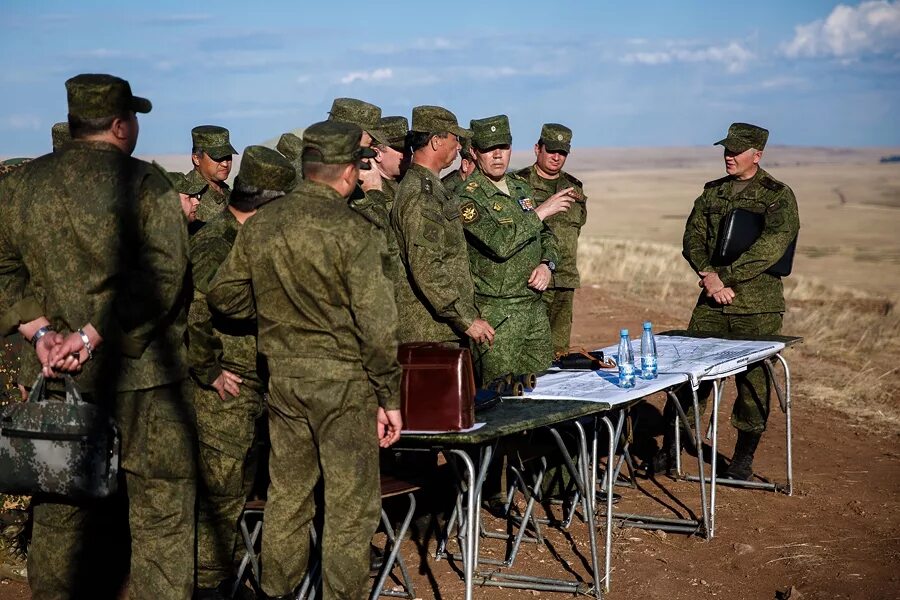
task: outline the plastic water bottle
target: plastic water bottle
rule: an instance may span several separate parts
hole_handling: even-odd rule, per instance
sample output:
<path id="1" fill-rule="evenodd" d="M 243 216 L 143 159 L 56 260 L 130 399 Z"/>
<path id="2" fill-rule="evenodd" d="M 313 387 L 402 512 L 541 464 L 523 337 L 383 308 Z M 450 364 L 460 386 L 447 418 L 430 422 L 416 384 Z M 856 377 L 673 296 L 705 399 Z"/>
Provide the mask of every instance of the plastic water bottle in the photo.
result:
<path id="1" fill-rule="evenodd" d="M 643 330 L 641 338 L 641 377 L 648 380 L 656 378 L 658 373 L 658 359 L 656 346 L 651 323 L 648 321 L 643 324 Z"/>
<path id="2" fill-rule="evenodd" d="M 617 360 L 618 362 L 619 386 L 623 388 L 631 388 L 635 386 L 634 357 L 627 328 L 620 331 L 620 337 Z"/>

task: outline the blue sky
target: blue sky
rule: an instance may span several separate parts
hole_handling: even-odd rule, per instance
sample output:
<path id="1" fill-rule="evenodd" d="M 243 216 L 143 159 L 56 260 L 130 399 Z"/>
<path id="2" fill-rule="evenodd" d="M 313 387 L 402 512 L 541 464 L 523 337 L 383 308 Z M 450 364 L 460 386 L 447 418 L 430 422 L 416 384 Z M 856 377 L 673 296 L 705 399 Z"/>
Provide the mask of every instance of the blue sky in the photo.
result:
<path id="1" fill-rule="evenodd" d="M 870 0 L 857 2 L 763 0 L 739 3 L 690 0 L 511 2 L 298 2 L 145 2 L 5 0 L 0 20 L 0 51 L 5 58 L 0 83 L 0 155 L 35 155 L 49 150 L 51 124 L 66 118 L 65 79 L 80 72 L 107 72 L 129 79 L 135 93 L 152 99 L 154 112 L 141 117 L 140 154 L 189 152 L 191 126 L 208 123 L 228 126 L 238 149 L 324 118 L 334 96 L 358 97 L 382 106 L 385 115 L 406 114 L 417 104 L 440 104 L 454 111 L 462 122 L 503 112 L 510 116 L 516 148 L 532 145 L 543 122 L 557 120 L 575 129 L 574 146 L 675 146 L 711 144 L 735 120 L 755 122 L 771 129 L 771 143 L 839 146 L 900 145 L 900 0 Z"/>

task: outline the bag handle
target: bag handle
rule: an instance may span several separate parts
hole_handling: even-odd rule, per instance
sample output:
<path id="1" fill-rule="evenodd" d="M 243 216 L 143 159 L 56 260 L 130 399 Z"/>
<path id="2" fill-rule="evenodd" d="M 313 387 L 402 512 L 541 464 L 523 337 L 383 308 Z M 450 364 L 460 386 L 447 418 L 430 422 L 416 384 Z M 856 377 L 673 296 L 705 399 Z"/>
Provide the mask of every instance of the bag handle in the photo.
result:
<path id="1" fill-rule="evenodd" d="M 32 386 L 26 402 L 40 402 L 46 400 L 46 379 L 42 372 L 38 376 Z M 65 403 L 76 404 L 84 401 L 71 375 L 66 374 L 63 376 L 65 389 Z"/>

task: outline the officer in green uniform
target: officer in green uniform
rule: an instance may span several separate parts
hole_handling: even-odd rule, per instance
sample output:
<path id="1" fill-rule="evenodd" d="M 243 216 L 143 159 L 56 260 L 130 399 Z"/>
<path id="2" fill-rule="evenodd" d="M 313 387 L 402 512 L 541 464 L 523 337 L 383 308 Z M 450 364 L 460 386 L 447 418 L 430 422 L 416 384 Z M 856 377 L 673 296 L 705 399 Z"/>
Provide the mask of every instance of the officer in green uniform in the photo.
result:
<path id="1" fill-rule="evenodd" d="M 357 600 L 368 596 L 369 545 L 380 515 L 378 446 L 387 447 L 399 438 L 401 426 L 399 403 L 400 368 L 397 361 L 396 312 L 391 284 L 381 271 L 385 249 L 383 237 L 372 224 L 347 206 L 347 199 L 358 180 L 359 161 L 373 152 L 359 146 L 363 131 L 353 124 L 328 121 L 312 125 L 304 132 L 303 179 L 291 193 L 270 203 L 243 226 L 229 255 L 210 283 L 208 299 L 213 309 L 233 318 L 258 319 L 260 353 L 265 357 L 270 373 L 269 385 L 270 479 L 261 561 L 263 590 L 269 596 L 289 598 L 305 573 L 309 556 L 309 529 L 317 509 L 314 490 L 321 476 L 323 483 L 324 532 L 321 536 L 323 597 Z M 377 421 L 378 436 L 369 434 Z"/>
<path id="2" fill-rule="evenodd" d="M 34 381 L 39 371 L 73 373 L 76 384 L 88 400 L 111 408 L 121 439 L 120 467 L 127 496 L 128 521 L 110 521 L 117 498 L 91 503 L 62 502 L 57 499 L 35 499 L 33 539 L 28 560 L 30 586 L 34 598 L 109 598 L 124 578 L 128 551 L 111 544 L 131 532 L 129 598 L 186 599 L 192 594 L 195 487 L 195 445 L 192 402 L 184 384 L 188 372 L 184 350 L 185 314 L 180 307 L 187 265 L 188 237 L 178 198 L 164 174 L 150 164 L 131 157 L 139 134 L 136 113 L 150 112 L 150 101 L 132 95 L 129 83 L 115 76 L 79 74 L 66 82 L 71 143 L 28 164 L 0 180 L 0 289 L 0 334 L 18 330 L 36 349 L 23 353 L 23 381 Z M 49 231 L 54 243 L 47 245 Z"/>
<path id="3" fill-rule="evenodd" d="M 401 342 L 424 341 L 458 343 L 470 338 L 478 342 L 490 343 L 494 333 L 493 328 L 480 317 L 474 302 L 474 292 L 468 261 L 468 255 L 457 204 L 450 198 L 439 179 L 439 172 L 452 163 L 459 149 L 458 139 L 470 133 L 459 126 L 455 115 L 440 106 L 418 106 L 412 110 L 412 128 L 408 139 L 412 154 L 412 164 L 401 182 L 391 213 L 391 224 L 398 240 L 400 255 L 406 275 L 405 280 L 398 290 L 399 334 Z"/>
<path id="4" fill-rule="evenodd" d="M 507 172 L 511 151 L 511 136 L 508 118 L 504 114 L 471 121 L 472 139 L 478 170 L 469 177 L 458 196 L 460 219 L 464 227 L 469 248 L 469 262 L 475 288 L 475 303 L 482 315 L 497 330 L 492 347 L 483 343 L 476 348 L 475 367 L 483 385 L 503 375 L 539 372 L 549 366 L 553 358 L 547 314 L 540 297 L 550 283 L 553 267 L 559 260 L 556 237 L 544 223 L 545 219 L 568 209 L 573 201 L 571 187 L 562 190 L 537 207 L 533 190 L 523 178 Z"/>
<path id="5" fill-rule="evenodd" d="M 243 224 L 264 204 L 282 196 L 293 187 L 295 180 L 294 166 L 276 151 L 260 146 L 250 146 L 243 151 L 239 175 L 235 179 L 227 209 L 213 217 L 191 240 L 191 256 L 194 292 L 188 320 L 189 344 L 188 356 L 195 393 L 199 447 L 199 500 L 197 556 L 197 598 L 229 598 L 234 573 L 233 554 L 238 540 L 236 525 L 255 476 L 255 446 L 258 419 L 263 411 L 264 374 L 257 361 L 257 329 L 255 320 L 238 321 L 210 312 L 206 299 L 209 283 L 227 256 Z"/>
<path id="6" fill-rule="evenodd" d="M 192 153 L 191 157 L 194 169 L 185 175 L 197 182 L 205 181 L 208 185 L 207 191 L 202 195 L 197 217 L 199 221 L 205 222 L 224 209 L 231 189 L 226 182 L 231 172 L 233 155 L 238 153 L 231 144 L 229 130 L 223 127 L 212 125 L 202 125 L 193 128 L 191 132 L 192 140 Z"/>
<path id="7" fill-rule="evenodd" d="M 555 193 L 565 188 L 572 188 L 571 195 L 575 200 L 567 211 L 549 218 L 546 222 L 558 239 L 559 257 L 551 284 L 542 295 L 549 316 L 554 354 L 565 353 L 569 350 L 575 288 L 581 287 L 577 264 L 578 239 L 582 227 L 586 221 L 586 199 L 581 181 L 562 170 L 571 148 L 572 130 L 555 122 L 543 125 L 539 139 L 534 148 L 536 160 L 532 166 L 521 170 L 516 174 L 528 181 L 534 192 L 534 197 L 537 207 Z"/>
<path id="8" fill-rule="evenodd" d="M 458 168 L 443 176 L 441 180 L 445 188 L 451 196 L 455 196 L 461 189 L 465 181 L 477 168 L 476 162 L 472 151 L 471 140 L 468 138 L 459 138 L 461 148 L 459 152 L 460 164 Z"/>
<path id="9" fill-rule="evenodd" d="M 785 306 L 782 278 L 765 272 L 781 258 L 799 231 L 798 207 L 793 193 L 787 185 L 775 179 L 759 166 L 768 137 L 768 130 L 746 123 L 733 123 L 726 137 L 715 144 L 724 146 L 724 159 L 727 176 L 707 183 L 688 218 L 683 239 L 683 255 L 700 278 L 701 293 L 688 326 L 689 331 L 708 334 L 771 335 L 780 333 Z M 736 377 L 738 394 L 730 422 L 739 432 L 731 463 L 725 473 L 727 477 L 744 480 L 752 477 L 752 461 L 769 415 L 770 384 L 763 365 L 758 363 Z M 729 266 L 711 267 L 711 257 L 718 240 L 720 220 L 730 211 L 739 208 L 764 215 L 764 230 L 754 244 Z M 673 429 L 667 433 L 663 448 L 654 459 L 652 467 L 657 473 L 672 469 L 675 461 Z M 698 392 L 701 410 L 705 408 L 712 384 L 702 384 Z M 685 394 L 680 403 L 686 407 L 692 403 Z M 674 408 L 668 407 L 669 423 L 674 420 Z"/>

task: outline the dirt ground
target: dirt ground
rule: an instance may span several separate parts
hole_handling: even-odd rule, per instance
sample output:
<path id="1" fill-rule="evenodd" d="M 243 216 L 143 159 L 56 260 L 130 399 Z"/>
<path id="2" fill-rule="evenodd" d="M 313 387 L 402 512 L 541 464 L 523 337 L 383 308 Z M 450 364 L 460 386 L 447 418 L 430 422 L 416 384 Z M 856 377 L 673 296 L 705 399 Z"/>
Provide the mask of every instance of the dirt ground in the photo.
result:
<path id="1" fill-rule="evenodd" d="M 675 600 L 712 597 L 729 599 L 818 598 L 883 600 L 900 597 L 900 510 L 900 450 L 896 432 L 874 434 L 872 429 L 849 424 L 839 413 L 820 408 L 808 409 L 801 398 L 794 398 L 794 495 L 718 487 L 716 538 L 712 540 L 631 529 L 614 530 L 612 590 L 608 597 Z M 684 326 L 685 316 L 641 309 L 614 299 L 599 289 L 586 287 L 576 295 L 575 343 L 596 348 L 613 342 L 620 327 L 638 328 L 639 321 L 651 319 L 657 330 Z M 589 557 L 585 525 L 577 520 L 567 534 L 549 530 L 550 548 L 524 545 L 516 564 L 515 572 L 585 579 Z M 639 480 L 639 489 L 616 488 L 623 495 L 616 510 L 682 517 L 700 511 L 696 484 L 662 478 Z M 413 574 L 417 598 L 462 599 L 463 589 L 457 566 L 432 559 L 433 540 L 425 546 L 411 539 L 403 544 L 402 553 Z M 775 407 L 755 465 L 756 473 L 781 482 L 784 476 L 784 418 Z M 563 594 L 494 588 L 475 588 L 475 598 L 567 597 Z M 653 399 L 642 416 L 635 438 L 658 433 L 661 398 Z M 30 598 L 26 585 L 5 581 L 0 584 L 0 600 L 22 600 Z M 735 434 L 723 417 L 721 453 L 730 456 Z M 504 542 L 486 539 L 483 544 L 483 555 L 497 557 L 504 553 Z M 796 380 L 805 378 L 802 360 L 790 363 Z M 487 529 L 502 529 L 502 523 L 487 516 Z M 650 454 L 653 442 L 641 449 L 636 441 L 636 453 Z M 731 395 L 722 412 L 730 410 Z"/>

